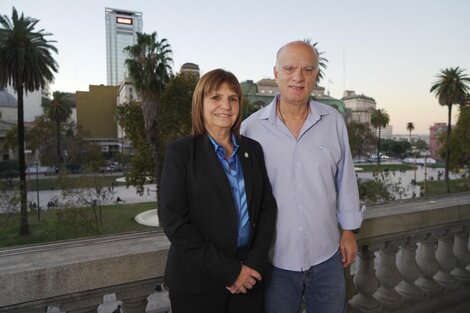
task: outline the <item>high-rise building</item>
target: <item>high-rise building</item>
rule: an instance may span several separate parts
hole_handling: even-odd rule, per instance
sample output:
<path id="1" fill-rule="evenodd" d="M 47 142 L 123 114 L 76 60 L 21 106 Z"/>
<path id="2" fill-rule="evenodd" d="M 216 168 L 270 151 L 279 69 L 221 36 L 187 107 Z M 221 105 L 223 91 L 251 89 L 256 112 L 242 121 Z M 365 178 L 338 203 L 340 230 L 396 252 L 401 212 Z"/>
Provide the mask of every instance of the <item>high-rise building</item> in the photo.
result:
<path id="1" fill-rule="evenodd" d="M 119 85 L 121 81 L 124 81 L 127 76 L 127 69 L 124 61 L 128 58 L 128 54 L 123 50 L 128 46 L 135 45 L 137 38 L 136 32 L 142 32 L 143 24 L 142 13 L 133 11 L 109 8 L 105 8 L 106 30 L 106 42 L 107 64 L 107 84 L 115 86 Z"/>

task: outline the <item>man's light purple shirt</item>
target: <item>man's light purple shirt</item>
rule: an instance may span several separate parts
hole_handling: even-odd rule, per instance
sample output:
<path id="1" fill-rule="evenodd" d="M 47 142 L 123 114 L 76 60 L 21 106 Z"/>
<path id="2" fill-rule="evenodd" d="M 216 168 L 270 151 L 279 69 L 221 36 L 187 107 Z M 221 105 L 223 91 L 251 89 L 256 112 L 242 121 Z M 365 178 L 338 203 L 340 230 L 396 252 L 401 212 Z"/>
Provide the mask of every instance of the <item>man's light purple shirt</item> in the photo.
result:
<path id="1" fill-rule="evenodd" d="M 331 107 L 311 100 L 309 113 L 297 140 L 276 114 L 276 104 L 280 96 L 278 94 L 271 104 L 253 114 L 242 123 L 241 131 L 243 135 L 258 141 L 262 145 L 268 173 L 278 207 L 276 231 L 272 259 L 273 266 L 294 271 L 302 271 L 327 260 L 335 254 L 339 247 L 340 236 L 338 222 L 343 229 L 355 229 L 360 227 L 364 213 L 359 201 L 357 182 L 350 150 L 345 122 L 341 114 Z"/>

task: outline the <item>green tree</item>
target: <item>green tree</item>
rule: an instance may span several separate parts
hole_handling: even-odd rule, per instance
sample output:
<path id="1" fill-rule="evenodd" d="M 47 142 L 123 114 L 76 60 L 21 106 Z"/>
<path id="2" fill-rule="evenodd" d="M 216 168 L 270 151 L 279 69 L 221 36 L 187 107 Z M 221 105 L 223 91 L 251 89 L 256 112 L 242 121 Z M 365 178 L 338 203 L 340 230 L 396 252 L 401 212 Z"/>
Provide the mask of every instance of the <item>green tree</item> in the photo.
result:
<path id="1" fill-rule="evenodd" d="M 362 123 L 352 120 L 347 123 L 347 127 L 350 147 L 352 155 L 356 157 L 365 155 L 365 151 L 368 147 L 372 145 L 375 137 L 371 131 L 367 123 Z"/>
<path id="2" fill-rule="evenodd" d="M 384 110 L 386 109 L 377 109 L 372 112 L 371 117 L 371 125 L 376 129 L 378 134 L 377 138 L 377 164 L 379 167 L 380 163 L 380 149 L 381 133 L 381 129 L 386 127 L 389 123 L 390 119 L 389 114 Z"/>
<path id="3" fill-rule="evenodd" d="M 413 123 L 412 122 L 408 122 L 406 128 L 409 132 L 409 141 L 411 144 L 411 134 L 412 132 L 415 128 Z"/>
<path id="4" fill-rule="evenodd" d="M 459 117 L 456 125 L 452 132 L 449 144 L 452 152 L 450 159 L 450 169 L 455 170 L 462 167 L 469 166 L 470 162 L 470 106 L 461 107 Z"/>
<path id="5" fill-rule="evenodd" d="M 17 94 L 18 118 L 18 150 L 20 173 L 20 201 L 21 205 L 20 234 L 30 234 L 29 230 L 27 206 L 27 191 L 25 169 L 26 171 L 24 144 L 25 137 L 24 126 L 24 101 L 23 97 L 25 92 L 32 92 L 44 87 L 53 80 L 54 74 L 57 70 L 58 66 L 52 55 L 52 51 L 57 53 L 57 49 L 51 44 L 55 41 L 50 41 L 45 38 L 51 33 L 45 33 L 44 30 L 34 31 L 39 20 L 29 17 L 25 17 L 22 12 L 21 17 L 13 6 L 11 19 L 6 15 L 0 16 L 0 86 L 5 86 L 9 84 L 14 88 Z"/>
<path id="6" fill-rule="evenodd" d="M 73 101 L 68 93 L 64 93 L 59 91 L 55 91 L 52 95 L 52 99 L 46 99 L 42 104 L 43 109 L 44 113 L 49 119 L 55 123 L 56 133 L 56 166 L 59 171 L 62 167 L 63 159 L 61 147 L 61 124 L 67 121 L 70 117 L 72 113 Z"/>
<path id="7" fill-rule="evenodd" d="M 131 157 L 129 171 L 126 172 L 126 184 L 135 186 L 137 190 L 142 195 L 144 191 L 144 184 L 148 182 L 148 178 L 155 170 L 155 159 L 152 152 L 152 147 L 147 139 L 144 124 L 144 117 L 141 103 L 139 102 L 131 101 L 117 107 L 118 122 L 121 128 L 124 129 L 126 138 L 130 140 L 134 149 L 139 152 Z"/>
<path id="8" fill-rule="evenodd" d="M 325 57 L 321 56 L 325 53 L 324 52 L 320 52 L 317 47 L 318 43 L 319 42 L 316 42 L 312 44 L 312 39 L 308 38 L 303 41 L 309 44 L 318 52 L 319 60 L 319 70 L 317 78 L 317 85 L 324 77 L 324 72 L 327 68 L 327 65 L 328 61 Z"/>
<path id="9" fill-rule="evenodd" d="M 171 57 L 172 52 L 171 47 L 166 39 L 157 40 L 157 32 L 151 34 L 137 33 L 137 44 L 125 48 L 130 57 L 126 61 L 130 77 L 134 84 L 142 99 L 142 108 L 144 124 L 147 139 L 151 145 L 152 149 L 152 156 L 154 159 L 154 174 L 157 192 L 157 200 L 159 197 L 159 190 L 158 186 L 160 178 L 160 171 L 161 163 L 159 159 L 160 135 L 158 120 L 160 105 L 160 97 L 167 82 L 169 81 L 172 70 L 170 65 L 173 61 Z"/>
<path id="10" fill-rule="evenodd" d="M 468 84 L 470 81 L 470 77 L 468 77 L 462 68 L 457 67 L 455 68 L 448 68 L 441 70 L 439 74 L 436 75 L 437 79 L 431 87 L 430 92 L 435 94 L 438 99 L 440 105 L 448 107 L 448 119 L 445 146 L 445 191 L 450 194 L 449 183 L 449 172 L 451 152 L 448 138 L 451 138 L 451 127 L 452 107 L 454 104 L 465 105 L 467 95 L 470 90 Z"/>
<path id="11" fill-rule="evenodd" d="M 422 139 L 418 139 L 415 143 L 416 149 L 419 150 L 424 150 L 428 149 L 428 145 L 427 145 L 426 141 L 425 141 Z"/>
<path id="12" fill-rule="evenodd" d="M 158 120 L 160 127 L 162 144 L 161 149 L 161 156 L 163 156 L 163 151 L 166 144 L 179 137 L 191 134 L 191 130 L 192 124 L 191 120 L 192 100 L 192 96 L 199 77 L 197 75 L 189 73 L 181 73 L 170 80 L 167 85 L 161 96 L 161 109 Z"/>

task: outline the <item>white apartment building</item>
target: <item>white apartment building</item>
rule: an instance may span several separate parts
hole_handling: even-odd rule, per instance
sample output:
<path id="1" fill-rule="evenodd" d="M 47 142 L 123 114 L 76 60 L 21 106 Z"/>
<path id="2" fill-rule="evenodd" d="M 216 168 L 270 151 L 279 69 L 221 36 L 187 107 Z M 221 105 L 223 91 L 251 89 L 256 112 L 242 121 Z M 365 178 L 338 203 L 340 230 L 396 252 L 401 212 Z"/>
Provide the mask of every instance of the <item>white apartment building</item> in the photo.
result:
<path id="1" fill-rule="evenodd" d="M 364 94 L 358 95 L 354 91 L 350 90 L 346 90 L 341 100 L 345 103 L 346 107 L 351 110 L 351 120 L 362 123 L 370 123 L 371 114 L 375 110 L 377 105 L 375 100 L 373 98 L 363 95 Z"/>
<path id="2" fill-rule="evenodd" d="M 106 49 L 107 71 L 107 84 L 111 86 L 117 86 L 128 76 L 125 61 L 128 57 L 128 53 L 124 51 L 124 48 L 136 44 L 137 40 L 136 32 L 142 32 L 143 26 L 142 13 L 138 12 L 111 8 L 105 8 L 106 30 Z"/>

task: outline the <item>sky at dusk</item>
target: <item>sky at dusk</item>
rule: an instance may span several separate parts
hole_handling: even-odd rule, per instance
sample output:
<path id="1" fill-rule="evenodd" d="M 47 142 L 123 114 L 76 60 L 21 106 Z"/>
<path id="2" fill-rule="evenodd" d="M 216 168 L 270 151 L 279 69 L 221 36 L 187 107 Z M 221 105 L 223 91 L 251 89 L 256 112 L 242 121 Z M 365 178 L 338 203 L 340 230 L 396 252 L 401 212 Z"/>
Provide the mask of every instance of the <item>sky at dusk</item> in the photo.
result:
<path id="1" fill-rule="evenodd" d="M 429 90 L 438 72 L 443 68 L 461 66 L 470 76 L 470 0 L 398 0 L 392 1 L 370 0 L 289 1 L 245 0 L 232 1 L 198 0 L 141 0 L 127 1 L 83 0 L 79 1 L 49 0 L 0 0 L 0 14 L 11 17 L 12 6 L 27 16 L 39 19 L 38 28 L 54 34 L 48 38 L 57 41 L 59 70 L 51 89 L 70 92 L 87 91 L 90 84 L 106 84 L 105 7 L 143 12 L 143 32 L 157 31 L 159 38 L 167 38 L 173 49 L 173 72 L 178 72 L 182 64 L 191 62 L 199 65 L 202 73 L 220 67 L 233 72 L 240 81 L 273 78 L 272 70 L 277 49 L 289 41 L 311 38 L 329 61 L 325 79 L 320 83 L 334 98 L 341 98 L 345 89 L 374 98 L 378 108 L 383 108 L 389 113 L 394 134 L 406 134 L 406 122 L 414 122 L 416 134 L 427 134 L 433 122 L 447 122 L 447 107 L 441 107 Z M 458 110 L 454 109 L 454 121 Z"/>

